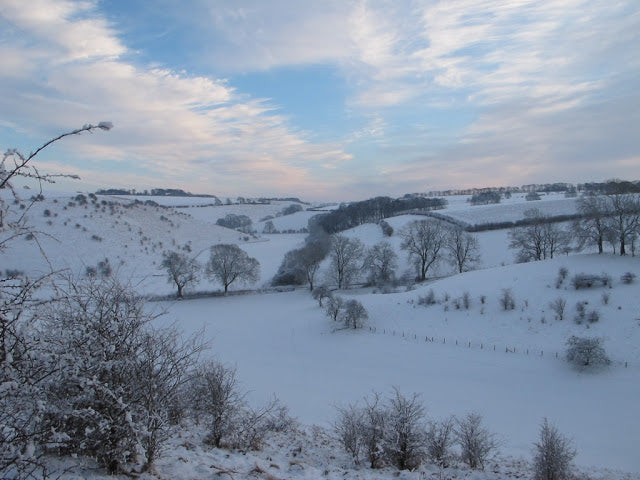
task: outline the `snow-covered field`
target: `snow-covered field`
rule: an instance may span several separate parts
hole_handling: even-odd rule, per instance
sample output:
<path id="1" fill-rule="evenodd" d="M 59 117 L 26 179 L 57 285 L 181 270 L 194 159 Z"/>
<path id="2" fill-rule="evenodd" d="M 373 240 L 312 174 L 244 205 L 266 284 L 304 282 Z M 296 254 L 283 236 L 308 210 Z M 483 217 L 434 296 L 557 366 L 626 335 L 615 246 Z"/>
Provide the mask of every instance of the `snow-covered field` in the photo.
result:
<path id="1" fill-rule="evenodd" d="M 558 267 L 565 266 L 571 273 L 606 271 L 615 278 L 631 268 L 640 275 L 640 261 L 614 257 L 578 256 L 557 260 L 472 272 L 441 280 L 405 293 L 383 295 L 361 291 L 343 292 L 363 302 L 371 317 L 366 331 L 332 331 L 334 326 L 306 291 L 175 302 L 162 322 L 175 323 L 188 332 L 195 332 L 204 326 L 207 337 L 212 339 L 212 354 L 238 367 L 239 376 L 258 402 L 276 393 L 301 421 L 328 426 L 335 417 L 334 404 L 356 401 L 374 390 L 386 393 L 395 385 L 405 392 L 420 392 L 433 418 L 479 411 L 503 440 L 502 451 L 516 457 L 529 456 L 541 419 L 547 417 L 573 438 L 579 453 L 576 462 L 584 467 L 601 466 L 636 471 L 640 468 L 636 447 L 640 442 L 640 415 L 636 406 L 640 393 L 640 301 L 635 294 L 638 286 L 615 283 L 608 306 L 601 303 L 602 289 L 578 292 L 566 287 L 555 289 L 554 282 Z M 601 335 L 614 364 L 606 371 L 597 374 L 576 372 L 563 360 L 564 343 L 570 335 Z M 578 300 L 587 300 L 602 314 L 599 323 L 575 325 L 573 307 Z M 504 287 L 512 287 L 518 308 L 511 312 L 501 311 L 497 299 Z M 560 296 L 567 298 L 567 319 L 555 321 L 547 303 Z M 417 305 L 417 299 L 432 287 L 441 303 L 428 307 Z M 452 302 L 466 291 L 472 295 L 471 309 L 456 310 Z M 449 302 L 441 301 L 448 292 Z M 481 296 L 487 295 L 483 306 Z"/>
<path id="2" fill-rule="evenodd" d="M 628 270 L 640 277 L 640 258 L 585 254 L 513 266 L 514 251 L 509 250 L 507 230 L 477 233 L 483 255 L 477 270 L 456 276 L 448 264 L 442 264 L 427 283 L 383 295 L 371 289 L 349 289 L 338 294 L 361 301 L 371 317 L 363 331 L 338 331 L 306 289 L 164 302 L 149 302 L 149 308 L 168 308 L 168 314 L 156 320 L 161 325 L 174 324 L 188 336 L 202 328 L 213 346 L 208 354 L 235 366 L 251 401 L 261 403 L 275 394 L 305 426 L 292 437 L 275 437 L 264 453 L 245 455 L 210 450 L 198 443 L 198 431 L 180 433 L 158 465 L 158 478 L 210 478 L 218 472 L 211 465 L 235 470 L 235 478 L 251 478 L 248 472 L 256 466 L 270 473 L 255 478 L 389 478 L 391 471 L 346 470 L 350 460 L 327 437 L 337 406 L 355 401 L 375 391 L 386 394 L 395 386 L 405 393 L 420 392 L 431 419 L 477 411 L 483 415 L 487 426 L 500 436 L 502 459 L 494 472 L 449 471 L 449 478 L 506 479 L 529 474 L 526 466 L 543 416 L 572 438 L 578 453 L 575 463 L 595 478 L 640 478 L 640 408 L 640 300 L 638 284 L 625 285 L 618 279 Z M 215 225 L 216 220 L 230 213 L 251 217 L 259 233 L 268 214 L 279 230 L 304 228 L 313 211 L 275 217 L 291 201 L 269 205 L 195 206 L 213 199 L 189 198 L 187 208 L 161 208 L 104 196 L 84 205 L 67 196 L 51 194 L 28 210 L 29 224 L 36 226 L 38 243 L 20 238 L 2 253 L 2 269 L 16 268 L 33 276 L 52 270 L 69 269 L 77 274 L 107 257 L 118 274 L 131 280 L 142 293 L 170 294 L 175 291 L 159 267 L 164 250 L 184 249 L 204 263 L 211 244 L 236 243 L 261 263 L 261 276 L 254 290 L 268 285 L 286 252 L 303 244 L 305 234 L 244 234 Z M 502 205 L 470 207 L 463 197 L 452 197 L 443 213 L 472 224 L 519 219 L 527 208 L 535 207 L 550 215 L 575 213 L 574 200 L 545 195 L 541 201 L 527 202 L 515 195 Z M 576 372 L 563 359 L 564 344 L 570 335 L 600 335 L 613 362 L 609 368 L 598 373 Z M 567 280 L 559 289 L 554 285 L 559 268 L 567 268 L 570 277 L 577 273 L 609 274 L 614 286 L 575 291 Z M 398 276 L 413 275 L 397 233 L 410 221 L 425 217 L 404 215 L 387 219 L 396 232 L 388 239 L 398 254 Z M 344 233 L 370 246 L 384 239 L 379 225 L 366 224 Z M 572 320 L 579 300 L 600 313 L 600 321 L 578 325 Z M 502 312 L 497 297 L 508 287 L 516 298 L 516 310 Z M 561 296 L 567 303 L 566 319 L 557 321 L 548 304 Z M 401 474 L 398 478 L 431 478 L 439 473 L 426 466 L 419 472 Z M 190 290 L 216 291 L 221 287 L 204 279 Z M 432 289 L 439 303 L 424 307 L 418 301 Z M 472 302 L 468 311 L 455 303 L 467 291 Z M 248 288 L 234 283 L 232 290 Z M 39 251 L 46 252 L 49 266 Z M 291 453 L 299 446 L 297 458 Z"/>
<path id="3" fill-rule="evenodd" d="M 537 209 L 544 215 L 552 217 L 563 215 L 571 215 L 577 212 L 575 198 L 566 198 L 561 194 L 550 194 L 542 195 L 540 200 L 530 201 L 525 200 L 525 194 L 513 194 L 511 198 L 501 200 L 500 204 L 479 205 L 473 206 L 468 202 L 470 196 L 457 196 L 445 197 L 449 204 L 443 209 L 436 212 L 469 225 L 479 225 L 503 222 L 514 222 L 525 218 L 525 212 L 530 209 Z"/>

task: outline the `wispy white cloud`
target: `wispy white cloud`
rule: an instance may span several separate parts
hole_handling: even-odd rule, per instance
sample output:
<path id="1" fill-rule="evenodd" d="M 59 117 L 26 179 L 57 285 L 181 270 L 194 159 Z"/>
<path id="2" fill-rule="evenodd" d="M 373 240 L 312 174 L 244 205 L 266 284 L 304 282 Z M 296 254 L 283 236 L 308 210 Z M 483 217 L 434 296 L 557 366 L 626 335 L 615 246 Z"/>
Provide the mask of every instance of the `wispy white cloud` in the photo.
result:
<path id="1" fill-rule="evenodd" d="M 131 180 L 153 179 L 192 185 L 194 190 L 239 190 L 312 192 L 327 196 L 345 193 L 360 197 L 444 187 L 581 178 L 585 180 L 610 176 L 604 161 L 620 170 L 613 175 L 637 177 L 633 165 L 640 149 L 637 131 L 640 100 L 636 84 L 640 69 L 640 5 L 634 0 L 515 0 L 460 0 L 455 2 L 426 0 L 333 0 L 317 2 L 242 0 L 212 3 L 205 0 L 172 3 L 171 21 L 189 31 L 201 71 L 214 73 L 197 75 L 163 66 L 140 66 L 115 27 L 99 13 L 100 3 L 59 0 L 0 0 L 0 15 L 14 32 L 0 33 L 0 90 L 0 111 L 11 113 L 1 124 L 43 135 L 100 118 L 114 121 L 116 128 L 107 135 L 73 142 L 86 157 L 136 164 Z M 234 74 L 317 64 L 332 65 L 348 87 L 344 116 L 352 118 L 353 131 L 341 132 L 332 143 L 312 143 L 313 134 L 294 127 L 272 99 L 253 98 L 237 91 L 229 80 Z M 373 161 L 365 173 L 361 167 L 369 158 L 351 158 L 365 146 Z M 90 167 L 76 163 L 89 176 L 98 177 Z"/>
<path id="2" fill-rule="evenodd" d="M 338 145 L 313 144 L 304 132 L 294 129 L 267 101 L 240 95 L 224 80 L 138 65 L 123 60 L 127 51 L 118 38 L 117 31 L 98 15 L 92 3 L 38 0 L 37 4 L 3 0 L 0 12 L 5 21 L 21 32 L 20 40 L 14 42 L 5 37 L 1 49 L 11 53 L 0 74 L 0 110 L 8 113 L 12 123 L 25 126 L 34 137 L 42 138 L 90 121 L 111 120 L 116 126 L 110 134 L 76 139 L 58 146 L 63 151 L 82 155 L 82 160 L 71 160 L 89 183 L 110 177 L 122 186 L 140 179 L 201 190 L 236 193 L 246 190 L 265 192 L 311 187 L 326 165 L 350 158 Z M 122 162 L 118 174 L 110 174 L 114 162 Z"/>

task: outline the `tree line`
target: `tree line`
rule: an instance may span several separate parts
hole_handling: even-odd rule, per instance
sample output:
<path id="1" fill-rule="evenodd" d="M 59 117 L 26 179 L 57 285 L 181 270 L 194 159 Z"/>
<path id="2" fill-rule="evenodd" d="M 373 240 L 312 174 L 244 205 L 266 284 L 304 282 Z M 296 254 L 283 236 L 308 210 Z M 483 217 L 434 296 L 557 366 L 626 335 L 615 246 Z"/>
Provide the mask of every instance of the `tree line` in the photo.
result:
<path id="1" fill-rule="evenodd" d="M 328 235 L 322 228 L 317 228 L 309 234 L 303 247 L 287 252 L 276 275 L 272 281 L 273 285 L 308 285 L 310 290 L 314 290 L 322 262 L 328 258 L 328 265 L 324 280 L 338 289 L 344 289 L 363 281 L 367 284 L 380 287 L 395 284 L 398 256 L 389 241 L 384 240 L 368 248 L 357 238 L 352 238 L 339 233 Z M 474 235 L 464 231 L 461 227 L 437 220 L 430 219 L 412 221 L 398 233 L 402 240 L 401 247 L 416 270 L 416 280 L 422 281 L 426 280 L 430 271 L 443 261 L 448 261 L 459 273 L 473 268 L 479 261 L 480 256 L 478 240 Z"/>
<path id="2" fill-rule="evenodd" d="M 428 198 L 419 196 L 405 195 L 404 197 L 395 199 L 388 197 L 378 197 L 348 204 L 343 204 L 336 210 L 314 217 L 313 221 L 325 231 L 330 234 L 340 232 L 367 223 L 377 223 L 384 219 L 405 211 L 417 209 L 430 210 L 445 208 L 447 201 L 443 198 Z"/>

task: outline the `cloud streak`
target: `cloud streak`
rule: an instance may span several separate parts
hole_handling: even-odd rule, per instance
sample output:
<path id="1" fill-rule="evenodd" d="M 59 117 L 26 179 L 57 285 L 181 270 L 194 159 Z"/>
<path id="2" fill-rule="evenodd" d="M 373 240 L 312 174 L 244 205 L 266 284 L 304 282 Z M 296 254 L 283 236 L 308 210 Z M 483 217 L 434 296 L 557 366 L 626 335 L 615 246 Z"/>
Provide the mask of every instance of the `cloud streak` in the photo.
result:
<path id="1" fill-rule="evenodd" d="M 72 151 L 82 159 L 93 159 L 90 170 L 85 160 L 76 159 L 76 164 L 88 182 L 95 183 L 105 174 L 99 171 L 101 159 L 107 159 L 104 169 L 112 168 L 114 162 L 120 162 L 120 180 L 130 166 L 135 170 L 145 172 L 140 178 L 155 179 L 155 184 L 192 185 L 194 189 L 236 194 L 244 190 L 266 192 L 281 191 L 294 185 L 312 188 L 314 180 L 311 170 L 350 158 L 338 145 L 314 144 L 306 139 L 306 134 L 291 127 L 266 100 L 249 98 L 239 94 L 223 80 L 137 65 L 123 60 L 127 50 L 118 40 L 117 33 L 103 19 L 90 17 L 96 14 L 90 4 L 46 1 L 37 5 L 37 15 L 32 15 L 32 6 L 19 2 L 4 2 L 1 12 L 5 20 L 22 33 L 22 41 L 2 46 L 12 60 L 0 75 L 0 87 L 4 93 L 0 102 L 1 111 L 11 112 L 11 122 L 25 126 L 34 137 L 48 135 L 97 118 L 110 120 L 117 126 L 109 135 L 78 139 L 61 147 L 69 155 Z"/>
<path id="2" fill-rule="evenodd" d="M 615 176 L 637 178 L 640 141 L 633 127 L 639 124 L 640 99 L 635 83 L 640 74 L 640 5 L 632 0 L 560 0 L 503 2 L 499 0 L 421 1 L 352 0 L 302 3 L 291 0 L 241 0 L 213 5 L 203 0 L 164 3 L 166 28 L 185 34 L 178 53 L 191 56 L 198 74 L 161 64 L 149 65 L 136 62 L 137 54 L 96 2 L 0 0 L 0 56 L 4 65 L 0 72 L 0 110 L 11 113 L 1 123 L 7 131 L 26 132 L 32 138 L 42 138 L 88 121 L 111 120 L 117 127 L 107 135 L 80 139 L 60 147 L 68 156 L 66 165 L 77 168 L 90 183 L 121 178 L 115 170 L 134 167 L 127 180 L 146 183 L 137 187 L 164 185 L 223 194 L 291 194 L 316 197 L 355 198 L 461 186 L 597 180 Z M 314 132 L 297 127 L 276 100 L 236 89 L 233 76 L 254 72 L 271 72 L 324 64 L 333 68 L 348 93 L 341 114 L 348 128 L 323 142 L 313 141 Z M 59 163 L 61 158 L 44 158 Z"/>

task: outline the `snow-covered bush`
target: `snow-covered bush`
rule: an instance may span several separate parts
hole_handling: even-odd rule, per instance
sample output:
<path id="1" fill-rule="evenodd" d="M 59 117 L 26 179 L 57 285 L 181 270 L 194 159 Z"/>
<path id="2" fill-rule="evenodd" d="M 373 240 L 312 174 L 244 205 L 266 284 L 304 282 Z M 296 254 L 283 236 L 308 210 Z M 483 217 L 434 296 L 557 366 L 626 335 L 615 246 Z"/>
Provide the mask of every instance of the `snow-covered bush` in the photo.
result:
<path id="1" fill-rule="evenodd" d="M 220 448 L 224 439 L 230 437 L 234 431 L 238 429 L 238 423 L 241 411 L 244 407 L 244 395 L 240 392 L 236 376 L 236 370 L 216 361 L 208 361 L 198 366 L 189 386 L 189 406 L 196 419 L 203 419 L 208 429 L 207 443 Z"/>
<path id="2" fill-rule="evenodd" d="M 345 303 L 344 299 L 339 296 L 330 296 L 326 304 L 325 308 L 325 312 L 327 316 L 331 318 L 334 322 L 338 321 L 344 309 Z"/>
<path id="3" fill-rule="evenodd" d="M 562 286 L 568 275 L 568 271 L 566 267 L 561 267 L 558 271 L 558 272 L 555 285 L 556 289 L 558 289 Z"/>
<path id="4" fill-rule="evenodd" d="M 477 413 L 470 413 L 462 419 L 458 419 L 455 431 L 455 435 L 456 441 L 460 448 L 460 457 L 463 462 L 473 469 L 479 469 L 483 470 L 486 462 L 497 450 L 497 442 L 494 434 L 489 432 L 486 428 L 482 426 L 482 417 Z"/>
<path id="5" fill-rule="evenodd" d="M 112 277 L 100 278 L 90 277 L 78 282 L 70 278 L 57 299 L 38 311 L 43 327 L 42 336 L 46 353 L 56 367 L 46 387 L 48 406 L 43 422 L 47 431 L 56 432 L 61 440 L 57 442 L 56 450 L 63 453 L 87 455 L 95 458 L 111 472 L 126 470 L 128 464 L 135 463 L 147 467 L 153 463 L 168 435 L 180 391 L 201 345 L 194 341 L 181 342 L 179 333 L 172 330 L 152 330 L 149 325 L 154 317 L 145 310 L 144 302 L 130 288 Z"/>
<path id="6" fill-rule="evenodd" d="M 364 406 L 354 405 L 338 409 L 338 419 L 334 426 L 339 441 L 348 453 L 352 455 L 355 463 L 359 464 L 363 454 L 371 468 L 380 468 L 388 464 L 393 465 L 400 470 L 417 468 L 427 456 L 427 434 L 424 419 L 424 408 L 417 394 L 407 397 L 394 388 L 394 392 L 383 405 L 378 392 L 364 399 Z"/>
<path id="7" fill-rule="evenodd" d="M 559 297 L 549 304 L 551 309 L 555 314 L 556 320 L 562 321 L 564 317 L 564 314 L 566 306 L 566 301 L 563 297 Z"/>
<path id="8" fill-rule="evenodd" d="M 602 286 L 611 286 L 611 278 L 608 274 L 597 275 L 582 273 L 580 273 L 573 276 L 571 281 L 572 285 L 576 290 L 590 287 L 599 285 Z"/>
<path id="9" fill-rule="evenodd" d="M 227 440 L 229 447 L 242 451 L 259 450 L 263 447 L 266 435 L 270 432 L 288 431 L 297 422 L 288 414 L 288 410 L 276 397 L 272 401 L 265 405 L 257 408 L 253 408 L 246 406 L 238 411 L 239 415 L 235 424 L 235 429 L 230 432 L 230 436 Z"/>
<path id="10" fill-rule="evenodd" d="M 545 417 L 540 429 L 539 440 L 535 445 L 535 452 L 533 462 L 534 480 L 568 480 L 573 478 L 571 471 L 571 463 L 576 454 L 569 439 L 559 433 L 556 427 L 549 424 Z"/>
<path id="11" fill-rule="evenodd" d="M 576 314 L 574 318 L 574 322 L 581 325 L 586 318 L 586 307 L 587 303 L 584 301 L 578 301 L 576 304 L 575 308 L 576 310 Z"/>
<path id="12" fill-rule="evenodd" d="M 379 221 L 379 225 L 382 231 L 383 235 L 389 237 L 393 235 L 394 231 L 393 227 L 387 222 L 384 220 Z"/>
<path id="13" fill-rule="evenodd" d="M 437 301 L 435 293 L 431 288 L 427 293 L 426 295 L 420 296 L 418 298 L 418 305 L 422 305 L 427 306 L 433 305 L 437 303 Z"/>
<path id="14" fill-rule="evenodd" d="M 567 341 L 566 360 L 574 366 L 581 369 L 588 368 L 595 368 L 608 366 L 611 362 L 604 349 L 602 339 L 595 337 L 582 337 L 572 336 Z"/>
<path id="15" fill-rule="evenodd" d="M 465 291 L 462 296 L 461 299 L 465 310 L 469 310 L 471 303 L 471 297 L 469 293 Z"/>
<path id="16" fill-rule="evenodd" d="M 632 272 L 625 272 L 621 277 L 621 281 L 625 284 L 632 284 L 635 280 L 636 276 L 637 275 Z"/>
<path id="17" fill-rule="evenodd" d="M 364 448 L 364 436 L 362 431 L 364 423 L 363 414 L 363 410 L 356 405 L 350 405 L 346 407 L 338 407 L 338 417 L 334 424 L 334 430 L 340 443 L 348 454 L 350 454 L 356 465 L 359 465 L 361 460 L 361 453 Z"/>
<path id="18" fill-rule="evenodd" d="M 316 300 L 318 300 L 319 307 L 323 307 L 322 303 L 323 299 L 328 298 L 332 296 L 330 289 L 325 285 L 321 285 L 313 289 L 312 293 L 312 297 Z"/>
<path id="19" fill-rule="evenodd" d="M 36 279 L 23 278 L 17 271 L 6 270 L 4 276 L 0 271 L 0 478 L 19 479 L 45 477 L 44 466 L 40 459 L 43 452 L 42 443 L 57 441 L 58 435 L 43 427 L 42 421 L 48 407 L 46 389 L 56 368 L 54 359 L 47 355 L 37 328 L 36 316 L 42 303 L 33 299 L 35 290 L 47 280 L 47 275 Z M 27 156 L 16 149 L 7 149 L 0 161 L 0 255 L 14 241 L 21 237 L 30 240 L 36 239 L 36 234 L 23 210 L 29 210 L 34 203 L 45 199 L 41 192 L 24 203 L 13 181 L 25 177 L 41 184 L 52 181 L 55 176 L 42 173 L 33 163 L 36 156 L 44 149 L 63 138 L 97 130 L 108 130 L 113 126 L 108 122 L 101 122 L 97 125 L 86 125 L 79 129 L 64 133 L 48 141 Z M 45 217 L 51 213 L 46 210 Z"/>
<path id="20" fill-rule="evenodd" d="M 425 411 L 418 394 L 414 394 L 410 397 L 403 396 L 398 389 L 394 389 L 394 393 L 387 402 L 388 417 L 385 440 L 385 447 L 389 461 L 400 470 L 412 470 L 418 467 L 426 457 L 426 428 L 424 423 Z"/>
<path id="21" fill-rule="evenodd" d="M 541 200 L 541 196 L 536 192 L 535 191 L 531 191 L 525 195 L 525 200 L 528 201 L 532 201 Z"/>
<path id="22" fill-rule="evenodd" d="M 291 204 L 286 207 L 282 209 L 281 214 L 282 215 L 284 216 L 293 214 L 304 210 L 301 204 Z"/>
<path id="23" fill-rule="evenodd" d="M 187 388 L 188 407 L 196 420 L 204 422 L 208 429 L 208 434 L 204 441 L 218 448 L 223 447 L 238 449 L 243 451 L 260 449 L 266 434 L 272 431 L 283 431 L 292 427 L 296 422 L 288 415 L 287 409 L 276 399 L 259 408 L 251 408 L 245 401 L 246 394 L 239 389 L 235 369 L 216 361 L 208 361 L 199 365 Z"/>
<path id="24" fill-rule="evenodd" d="M 368 313 L 362 303 L 355 299 L 351 299 L 346 302 L 344 306 L 344 310 L 342 317 L 344 324 L 346 328 L 359 329 L 363 327 L 368 317 Z"/>
<path id="25" fill-rule="evenodd" d="M 504 311 L 511 310 L 515 310 L 515 299 L 511 290 L 512 289 L 503 289 L 501 294 L 499 298 L 499 303 Z"/>
<path id="26" fill-rule="evenodd" d="M 454 440 L 455 417 L 451 416 L 439 422 L 430 422 L 426 438 L 427 456 L 429 460 L 437 465 L 441 468 L 446 468 L 451 465 L 455 458 L 455 454 L 453 450 Z"/>
<path id="27" fill-rule="evenodd" d="M 40 446 L 48 437 L 41 427 L 41 418 L 46 405 L 45 380 L 54 368 L 42 353 L 41 343 L 38 337 L 32 314 L 35 303 L 32 299 L 32 293 L 38 285 L 25 279 L 6 277 L 0 284 L 0 474 L 0 478 L 27 478 L 41 467 L 39 459 L 42 453 Z"/>

